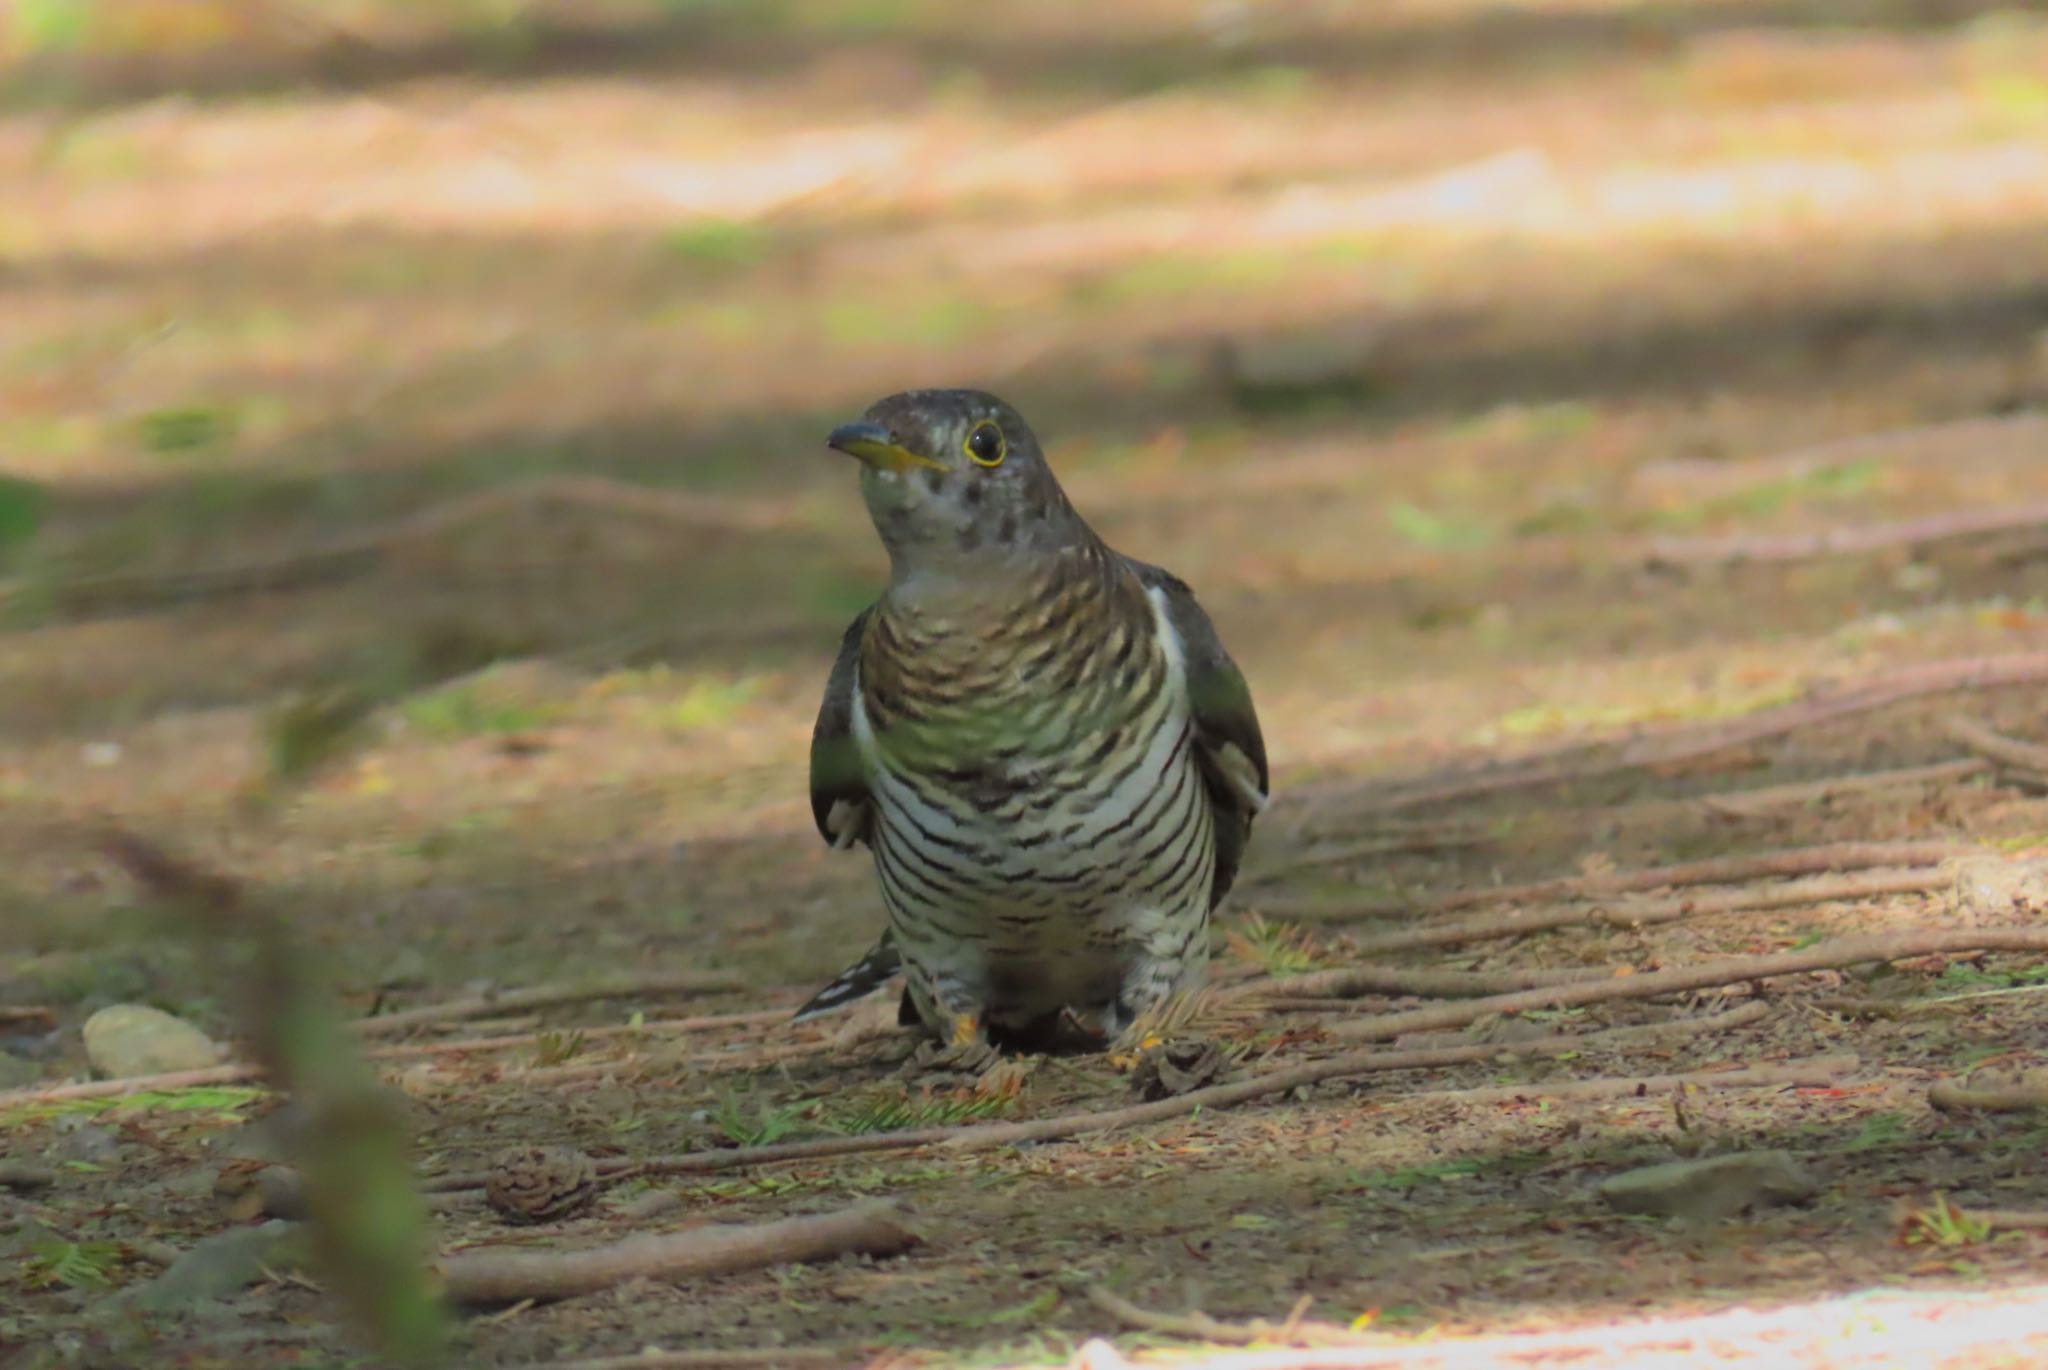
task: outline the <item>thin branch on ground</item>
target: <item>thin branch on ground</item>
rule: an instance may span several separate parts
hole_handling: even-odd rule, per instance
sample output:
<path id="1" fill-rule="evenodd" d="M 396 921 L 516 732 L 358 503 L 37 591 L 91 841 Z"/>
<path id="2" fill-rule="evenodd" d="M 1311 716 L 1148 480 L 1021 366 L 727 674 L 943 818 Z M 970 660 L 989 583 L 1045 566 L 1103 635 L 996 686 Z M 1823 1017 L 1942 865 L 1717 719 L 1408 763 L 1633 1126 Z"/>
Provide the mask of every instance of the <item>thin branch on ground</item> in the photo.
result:
<path id="1" fill-rule="evenodd" d="M 1909 929 L 1887 934 L 1838 938 L 1798 951 L 1772 955 L 1722 958 L 1693 965 L 1586 984 L 1542 988 L 1463 1002 L 1435 1005 L 1330 1025 L 1331 1036 L 1354 1040 L 1385 1040 L 1408 1033 L 1459 1028 L 1484 1017 L 1653 997 L 1806 973 L 1941 954 L 1994 951 L 2048 953 L 2048 929 L 2008 927 Z"/>
<path id="2" fill-rule="evenodd" d="M 82 1099 L 104 1098 L 266 1080 L 267 1070 L 257 1063 L 231 1063 L 193 1070 L 0 1091 L 0 1110 Z M 587 1038 L 689 1032 L 727 1027 L 770 1025 L 786 1020 L 789 1011 L 776 1009 L 754 1013 L 738 1013 L 575 1030 Z M 400 1045 L 374 1049 L 364 1054 L 371 1060 L 383 1061 L 433 1057 L 533 1044 L 541 1034 L 531 1033 L 498 1037 Z M 572 1079 L 619 1069 L 630 1062 L 615 1062 L 537 1069 L 521 1074 L 523 1080 Z M 830 1045 L 826 1040 L 816 1044 L 783 1049 L 788 1056 L 807 1054 Z M 769 1063 L 782 1057 L 772 1055 L 765 1063 L 759 1053 L 734 1066 Z M 371 1024 L 389 1022 L 390 1017 L 354 1021 Z"/>
<path id="3" fill-rule="evenodd" d="M 1946 889 L 1953 882 L 1938 872 L 1923 870 L 1890 870 L 1812 879 L 1793 883 L 1663 899 L 1625 899 L 1584 905 L 1518 910 L 1435 925 L 1426 924 L 1355 939 L 1351 949 L 1363 956 L 1453 946 L 1567 928 L 1600 925 L 1636 928 L 1736 912 L 1762 911 Z M 1334 910 L 1317 922 L 1349 921 Z"/>
<path id="4" fill-rule="evenodd" d="M 1973 1088 L 1948 1081 L 1939 1081 L 1928 1089 L 1929 1106 L 1943 1112 L 1979 1111 L 1986 1112 L 2017 1112 L 2048 1108 L 2048 1079 L 1997 1087 Z"/>
<path id="5" fill-rule="evenodd" d="M 1991 764 L 1978 757 L 1934 764 L 1844 775 L 1817 781 L 1797 782 L 1703 795 L 1694 800 L 1654 801 L 1651 808 L 1671 801 L 1684 806 L 1699 805 L 1725 817 L 1750 818 L 1783 808 L 1802 808 L 1831 802 L 1848 796 L 1908 787 L 1954 783 L 1991 772 Z"/>
<path id="6" fill-rule="evenodd" d="M 623 1037 L 666 1035 L 744 1027 L 769 1026 L 788 1020 L 791 1010 L 771 1010 L 670 1019 L 654 1019 L 639 1023 L 563 1029 L 586 1041 Z M 373 1061 L 466 1054 L 532 1046 L 551 1034 L 542 1030 L 478 1038 L 446 1040 L 376 1048 L 365 1053 Z"/>
<path id="7" fill-rule="evenodd" d="M 727 974 L 685 971 L 610 978 L 582 985 L 545 985 L 461 999 L 353 1021 L 352 1028 L 365 1036 L 385 1036 L 425 1025 L 458 1021 L 500 1013 L 624 998 L 656 998 L 676 995 L 725 993 L 747 988 L 743 980 Z"/>
<path id="8" fill-rule="evenodd" d="M 258 1209 L 263 1216 L 294 1221 L 308 1218 L 309 1212 L 304 1180 L 299 1171 L 287 1165 L 269 1165 L 247 1177 L 246 1187 L 254 1191 Z M 438 1211 L 460 1206 L 470 1197 L 466 1191 L 425 1194 L 420 1197 L 426 1208 Z M 224 1187 L 225 1181 L 217 1180 L 215 1193 L 222 1197 L 234 1197 L 244 1186 Z"/>
<path id="9" fill-rule="evenodd" d="M 693 1370 L 698 1367 L 721 1367 L 810 1365 L 851 1366 L 865 1364 L 870 1353 L 865 1347 L 839 1346 L 764 1347 L 723 1349 L 713 1348 L 673 1351 L 650 1348 L 631 1354 L 582 1359 L 531 1363 L 516 1370 Z"/>
<path id="10" fill-rule="evenodd" d="M 673 1234 L 639 1235 L 602 1247 L 576 1251 L 506 1250 L 468 1250 L 442 1259 L 437 1265 L 446 1299 L 460 1305 L 510 1304 L 525 1299 L 547 1301 L 590 1293 L 636 1279 L 667 1280 L 833 1258 L 844 1254 L 895 1255 L 917 1244 L 919 1238 L 903 1224 L 904 1211 L 893 1201 L 876 1201 L 825 1214 L 809 1215 L 763 1224 L 698 1227 Z"/>
<path id="11" fill-rule="evenodd" d="M 1497 994 L 1550 985 L 1580 983 L 1611 977 L 1622 972 L 1617 967 L 1589 967 L 1554 970 L 1512 970 L 1496 972 L 1446 971 L 1394 966 L 1351 966 L 1260 980 L 1235 987 L 1218 997 L 1231 1000 L 1248 999 L 1267 1005 L 1281 998 L 1307 1000 L 1347 999 L 1368 995 L 1411 996 L 1429 998 L 1463 998 Z"/>
<path id="12" fill-rule="evenodd" d="M 1845 1053 L 1764 1067 L 1713 1070 L 1635 1077 L 1537 1081 L 1523 1084 L 1423 1091 L 1401 1097 L 1400 1102 L 1461 1103 L 1502 1102 L 1531 1096 L 1554 1099 L 1595 1099 L 1634 1095 L 1659 1094 L 1682 1088 L 1724 1089 L 1778 1086 L 1831 1086 L 1860 1065 L 1860 1057 Z"/>
<path id="13" fill-rule="evenodd" d="M 180 571 L 118 573 L 26 585 L 0 583 L 0 609 L 16 598 L 32 594 L 67 612 L 101 613 L 341 583 L 373 572 L 405 547 L 436 539 L 478 520 L 536 506 L 567 505 L 600 513 L 657 519 L 703 534 L 770 531 L 791 526 L 795 515 L 765 504 L 647 487 L 590 475 L 557 474 L 537 477 L 495 489 L 454 497 L 381 525 L 337 536 L 282 556 L 222 563 Z"/>
<path id="14" fill-rule="evenodd" d="M 2048 1211 L 1992 1209 L 1971 1209 L 1963 1211 L 1965 1217 L 1982 1223 L 1994 1229 L 2001 1228 L 2009 1230 L 2048 1230 Z"/>
<path id="15" fill-rule="evenodd" d="M 1944 721 L 1944 730 L 1951 739 L 2003 767 L 2018 769 L 2036 780 L 2048 779 L 2048 745 L 2023 741 L 1998 732 L 1981 722 L 1959 715 L 1952 715 Z"/>
<path id="16" fill-rule="evenodd" d="M 1660 1039 L 1682 1025 L 1659 1023 L 1596 1032 L 1564 1034 L 1514 1043 L 1480 1043 L 1397 1051 L 1359 1051 L 1193 1091 L 1156 1102 L 1014 1123 L 937 1127 L 718 1150 L 636 1160 L 621 1158 L 598 1163 L 599 1176 L 692 1174 L 938 1146 L 950 1152 L 970 1152 L 1073 1137 L 1174 1118 L 1203 1110 L 1214 1110 L 1330 1080 L 1389 1071 L 1438 1068 L 1479 1062 L 1577 1052 Z M 1759 1012 L 1746 1006 L 1737 1011 L 1687 1021 L 1683 1028 L 1696 1036 L 1752 1020 Z M 464 1173 L 427 1180 L 420 1187 L 429 1192 L 450 1192 L 484 1187 L 484 1173 Z"/>
<path id="17" fill-rule="evenodd" d="M 1651 543 L 1645 559 L 1651 565 L 1697 567 L 1736 564 L 1776 564 L 1931 545 L 1939 542 L 2048 527 L 2048 503 L 1982 505 L 1913 519 L 1835 528 L 1813 533 L 1658 539 Z"/>
<path id="18" fill-rule="evenodd" d="M 1392 834 L 1351 842 L 1334 847 L 1314 848 L 1275 857 L 1245 875 L 1243 883 L 1250 888 L 1279 879 L 1301 870 L 1348 863 L 1399 854 L 1469 848 L 1488 845 L 1498 840 L 1494 835 L 1463 829 L 1436 828 L 1419 830 L 1409 835 Z"/>
<path id="19" fill-rule="evenodd" d="M 264 1067 L 250 1062 L 184 1071 L 41 1087 L 31 1087 L 0 1093 L 0 1110 L 79 1099 L 115 1097 L 132 1094 L 193 1088 L 265 1079 L 267 1073 Z"/>
<path id="20" fill-rule="evenodd" d="M 1297 1304 L 1297 1313 L 1278 1324 L 1259 1318 L 1244 1323 L 1224 1322 L 1198 1310 L 1183 1314 L 1171 1314 L 1142 1309 L 1099 1285 L 1090 1284 L 1083 1291 L 1088 1300 L 1112 1316 L 1137 1329 L 1209 1342 L 1245 1345 L 1261 1342 L 1298 1345 L 1357 1345 L 1381 1340 L 1332 1324 L 1305 1322 L 1298 1315 L 1304 1305 Z"/>
<path id="21" fill-rule="evenodd" d="M 1458 891 L 1417 903 L 1418 911 L 1446 912 L 1479 904 L 1499 902 L 1531 902 L 1700 885 L 1733 884 L 1756 879 L 1795 877 L 1875 868 L 1931 866 L 1977 849 L 1966 843 L 1931 841 L 1901 842 L 1840 842 L 1622 871 L 1618 870 L 1511 885 Z"/>
<path id="22" fill-rule="evenodd" d="M 26 1162 L 0 1160 L 0 1189 L 18 1189 L 23 1190 L 47 1187 L 55 1184 L 58 1175 L 54 1169 Z"/>
<path id="23" fill-rule="evenodd" d="M 1517 760 L 1376 783 L 1367 799 L 1348 807 L 1359 814 L 1400 812 L 1522 789 L 1599 779 L 1626 770 L 1671 765 L 1922 698 L 1947 693 L 2048 683 L 2048 651 L 1956 659 L 1889 667 L 1879 676 L 1817 688 L 1809 698 L 1724 721 L 1646 730 L 1622 741 L 1574 742 L 1543 749 Z M 1314 795 L 1297 791 L 1294 803 L 1311 803 Z"/>

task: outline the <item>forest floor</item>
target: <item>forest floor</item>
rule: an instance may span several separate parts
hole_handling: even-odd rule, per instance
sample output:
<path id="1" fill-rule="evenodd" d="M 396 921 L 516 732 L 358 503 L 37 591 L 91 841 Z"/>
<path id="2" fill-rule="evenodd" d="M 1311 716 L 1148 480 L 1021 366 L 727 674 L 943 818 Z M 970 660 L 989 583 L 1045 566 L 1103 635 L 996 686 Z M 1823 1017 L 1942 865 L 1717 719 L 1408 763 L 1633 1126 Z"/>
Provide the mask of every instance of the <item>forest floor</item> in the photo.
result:
<path id="1" fill-rule="evenodd" d="M 867 863 L 819 844 L 804 795 L 807 733 L 838 634 L 884 574 L 848 465 L 820 437 L 887 391 L 941 383 L 993 388 L 1031 418 L 1078 507 L 1112 543 L 1192 581 L 1256 691 L 1276 789 L 1216 942 L 1229 1000 L 1200 1024 L 1241 1079 L 1367 1047 L 1496 1046 L 1467 1064 L 1366 1074 L 1112 1130 L 976 1151 L 927 1147 L 624 1179 L 582 1217 L 514 1229 L 465 1191 L 436 1217 L 442 1249 L 553 1248 L 900 1197 L 922 1241 L 906 1254 L 620 1287 L 464 1321 L 462 1364 L 560 1363 L 660 1346 L 791 1363 L 1061 1364 L 1097 1336 L 1144 1361 L 1217 1338 L 1135 1326 L 1100 1294 L 1155 1312 L 1360 1329 L 1348 1364 L 2019 1364 L 2048 1359 L 2048 1232 L 1973 1214 L 2048 1211 L 2048 1111 L 1935 1110 L 1936 1084 L 2048 1065 L 2048 955 L 1964 948 L 1378 1035 L 1376 1015 L 1519 983 L 1576 968 L 1607 982 L 1856 936 L 2048 928 L 2048 782 L 1955 726 L 2048 743 L 2048 20 L 2028 5 L 1699 2 L 1226 7 L 1188 3 L 833 6 L 585 6 L 587 26 L 492 43 L 409 32 L 182 72 L 173 97 L 124 64 L 0 112 L 0 1085 L 1 1162 L 55 1173 L 0 1193 L 0 1364 L 360 1365 L 316 1280 L 286 1269 L 134 1330 L 115 1293 L 251 1213 L 214 1195 L 222 1165 L 278 1145 L 276 1100 L 251 1079 L 94 1098 L 39 1096 L 88 1075 L 79 1025 L 108 1003 L 150 1002 L 230 1039 L 237 996 L 217 946 L 164 925 L 90 839 L 109 820 L 236 875 L 316 953 L 351 1015 L 378 1015 L 495 990 L 703 972 L 730 990 L 633 994 L 432 1024 L 378 1039 L 428 1177 L 475 1172 L 512 1144 L 573 1147 L 602 1164 L 947 1123 L 966 1129 L 1126 1106 L 1130 1075 L 1100 1055 L 1025 1060 L 1002 1091 L 907 1081 L 889 1004 L 810 1024 L 665 1021 L 786 1011 L 870 943 L 881 916 Z M 1695 1224 L 1614 1212 L 1597 1187 L 1634 1166 L 1764 1148 L 1788 1151 L 1816 1181 L 1807 1201 Z M 1630 883 L 1616 872 L 1846 843 L 1898 845 Z M 1696 1018 L 1707 1025 L 1545 1054 L 1518 1041 Z M 1355 964 L 1414 977 L 1341 997 L 1285 981 Z M 1639 1322 L 1744 1308 L 1782 1321 L 1704 1324 L 1645 1349 Z"/>

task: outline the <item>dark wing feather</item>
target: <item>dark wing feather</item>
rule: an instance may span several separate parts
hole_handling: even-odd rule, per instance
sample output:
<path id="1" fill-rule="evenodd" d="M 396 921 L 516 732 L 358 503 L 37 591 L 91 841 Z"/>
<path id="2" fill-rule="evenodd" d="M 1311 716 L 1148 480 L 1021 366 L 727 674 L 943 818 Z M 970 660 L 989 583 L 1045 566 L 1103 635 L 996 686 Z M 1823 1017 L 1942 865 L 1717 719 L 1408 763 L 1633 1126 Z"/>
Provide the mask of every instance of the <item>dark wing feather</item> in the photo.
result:
<path id="1" fill-rule="evenodd" d="M 815 824 L 828 843 L 834 839 L 827 820 L 834 804 L 843 801 L 861 805 L 871 804 L 857 746 L 852 734 L 853 694 L 861 641 L 872 607 L 855 618 L 845 632 L 828 680 L 814 727 L 810 755 L 810 792 Z"/>
<path id="2" fill-rule="evenodd" d="M 902 971 L 900 954 L 890 933 L 886 930 L 872 949 L 860 960 L 840 973 L 834 980 L 821 989 L 797 1011 L 791 1021 L 801 1021 L 833 1010 L 876 992 Z M 914 1014 L 907 1022 L 913 1024 L 917 1021 Z M 899 1019 L 903 1011 L 899 1005 Z"/>
<path id="3" fill-rule="evenodd" d="M 1164 569 L 1125 557 L 1146 587 L 1162 590 L 1169 622 L 1176 632 L 1183 651 L 1201 764 L 1215 822 L 1216 856 L 1211 906 L 1221 902 L 1236 878 L 1256 810 L 1224 772 L 1226 749 L 1234 747 L 1255 770 L 1259 795 L 1269 793 L 1269 770 L 1263 737 L 1248 685 L 1189 586 Z"/>

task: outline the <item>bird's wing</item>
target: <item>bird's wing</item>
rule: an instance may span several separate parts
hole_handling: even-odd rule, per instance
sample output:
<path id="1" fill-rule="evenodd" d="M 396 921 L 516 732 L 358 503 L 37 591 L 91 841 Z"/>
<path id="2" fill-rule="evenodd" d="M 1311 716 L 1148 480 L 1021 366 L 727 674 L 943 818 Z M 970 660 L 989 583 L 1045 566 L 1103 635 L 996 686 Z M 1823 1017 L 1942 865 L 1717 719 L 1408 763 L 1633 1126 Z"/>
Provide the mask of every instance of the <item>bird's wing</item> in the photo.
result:
<path id="1" fill-rule="evenodd" d="M 1248 685 L 1192 591 L 1184 582 L 1161 568 L 1126 558 L 1146 588 L 1157 592 L 1181 647 L 1202 770 L 1215 819 L 1216 855 L 1212 905 L 1220 902 L 1234 881 L 1255 815 L 1264 807 L 1269 791 L 1268 763 L 1262 733 Z"/>
<path id="2" fill-rule="evenodd" d="M 869 608 L 854 619 L 845 632 L 828 680 L 814 727 L 810 755 L 810 792 L 814 819 L 821 835 L 832 845 L 843 848 L 865 840 L 873 809 L 852 725 L 858 659 L 862 637 L 873 610 Z"/>

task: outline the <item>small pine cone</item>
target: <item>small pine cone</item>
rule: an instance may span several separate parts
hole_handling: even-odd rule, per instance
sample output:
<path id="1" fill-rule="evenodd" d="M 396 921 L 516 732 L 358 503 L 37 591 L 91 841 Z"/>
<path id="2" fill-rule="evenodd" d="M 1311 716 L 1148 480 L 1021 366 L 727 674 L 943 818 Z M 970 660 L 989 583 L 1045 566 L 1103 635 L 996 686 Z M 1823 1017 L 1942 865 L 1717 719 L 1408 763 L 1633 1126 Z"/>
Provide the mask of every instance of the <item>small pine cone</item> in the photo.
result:
<path id="1" fill-rule="evenodd" d="M 1195 1037 L 1181 1037 L 1166 1041 L 1146 1050 L 1135 1066 L 1132 1077 L 1132 1092 L 1149 1102 L 1187 1093 L 1215 1081 L 1228 1064 L 1228 1059 L 1217 1042 Z"/>
<path id="2" fill-rule="evenodd" d="M 570 1217 L 589 1207 L 599 1193 L 594 1165 L 584 1153 L 567 1149 L 530 1146 L 507 1149 L 494 1157 L 487 1172 L 485 1191 L 490 1206 L 506 1220 L 518 1223 L 546 1222 Z"/>

